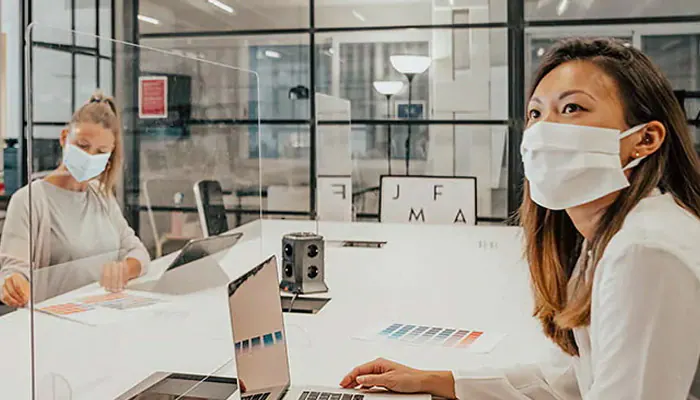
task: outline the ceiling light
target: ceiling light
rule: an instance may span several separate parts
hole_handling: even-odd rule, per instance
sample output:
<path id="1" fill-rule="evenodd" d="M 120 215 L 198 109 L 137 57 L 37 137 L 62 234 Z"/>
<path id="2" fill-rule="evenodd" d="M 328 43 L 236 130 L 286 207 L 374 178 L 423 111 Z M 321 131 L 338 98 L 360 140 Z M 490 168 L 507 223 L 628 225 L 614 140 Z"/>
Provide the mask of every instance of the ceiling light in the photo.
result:
<path id="1" fill-rule="evenodd" d="M 541 47 L 537 50 L 537 53 L 536 53 L 538 57 L 542 57 L 544 55 L 545 51 L 545 49 Z"/>
<path id="2" fill-rule="evenodd" d="M 390 57 L 390 61 L 393 67 L 399 72 L 405 74 L 420 74 L 426 71 L 429 67 L 431 63 L 431 58 L 426 56 L 404 55 L 395 55 Z"/>
<path id="3" fill-rule="evenodd" d="M 405 84 L 401 81 L 374 81 L 373 84 L 375 90 L 379 93 L 386 96 L 395 95 L 399 93 L 403 88 Z"/>
<path id="4" fill-rule="evenodd" d="M 208 0 L 208 4 L 209 3 L 231 14 L 234 14 L 235 10 L 230 6 L 218 0 Z"/>
<path id="5" fill-rule="evenodd" d="M 363 22 L 367 21 L 366 20 L 366 18 L 361 14 L 355 10 L 353 10 L 352 13 L 357 19 Z"/>
<path id="6" fill-rule="evenodd" d="M 449 2 L 450 6 L 454 6 L 455 5 L 455 1 L 453 0 L 449 0 Z"/>
<path id="7" fill-rule="evenodd" d="M 272 58 L 277 59 L 281 58 L 281 54 L 279 52 L 272 50 L 265 50 L 264 54 L 269 58 Z"/>
<path id="8" fill-rule="evenodd" d="M 154 18 L 139 14 L 138 17 L 137 15 L 138 20 L 156 25 L 160 25 L 160 21 Z"/>
<path id="9" fill-rule="evenodd" d="M 560 0 L 560 1 L 557 6 L 556 11 L 558 16 L 562 16 L 565 13 L 569 6 L 569 0 Z"/>

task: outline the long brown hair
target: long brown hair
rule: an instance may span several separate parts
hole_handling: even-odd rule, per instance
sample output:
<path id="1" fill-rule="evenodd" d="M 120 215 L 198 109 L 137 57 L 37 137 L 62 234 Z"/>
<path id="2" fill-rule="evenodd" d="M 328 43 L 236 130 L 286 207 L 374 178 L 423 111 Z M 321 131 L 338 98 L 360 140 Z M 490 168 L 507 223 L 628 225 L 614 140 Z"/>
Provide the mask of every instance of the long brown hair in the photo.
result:
<path id="1" fill-rule="evenodd" d="M 71 119 L 70 126 L 72 128 L 81 123 L 91 123 L 99 125 L 112 132 L 114 136 L 114 148 L 104 172 L 99 177 L 100 189 L 103 194 L 109 194 L 114 192 L 114 188 L 118 179 L 123 159 L 122 138 L 122 133 L 120 117 L 114 98 L 105 96 L 100 90 L 96 90 L 86 103 L 76 110 Z"/>
<path id="2" fill-rule="evenodd" d="M 678 204 L 700 218 L 700 163 L 692 143 L 683 109 L 674 95 L 671 85 L 660 70 L 640 51 L 613 39 L 566 39 L 556 44 L 544 57 L 534 77 L 530 97 L 541 80 L 556 67 L 567 62 L 577 60 L 592 62 L 615 80 L 623 106 L 627 125 L 632 126 L 653 121 L 661 121 L 667 132 L 665 139 L 658 150 L 652 154 L 632 171 L 629 188 L 624 189 L 602 216 L 592 240 L 587 245 L 591 251 L 590 268 L 595 268 L 612 237 L 620 230 L 628 213 L 655 188 L 673 195 Z M 534 314 L 540 321 L 546 334 L 568 354 L 578 355 L 578 348 L 573 337 L 573 328 L 590 325 L 592 280 L 584 278 L 591 270 L 572 277 L 573 270 L 582 248 L 583 238 L 575 228 L 566 211 L 549 210 L 539 206 L 529 198 L 529 182 L 525 181 L 523 201 L 518 215 L 525 237 L 525 256 L 529 263 L 535 300 Z M 571 279 L 573 293 L 568 293 L 567 288 Z"/>

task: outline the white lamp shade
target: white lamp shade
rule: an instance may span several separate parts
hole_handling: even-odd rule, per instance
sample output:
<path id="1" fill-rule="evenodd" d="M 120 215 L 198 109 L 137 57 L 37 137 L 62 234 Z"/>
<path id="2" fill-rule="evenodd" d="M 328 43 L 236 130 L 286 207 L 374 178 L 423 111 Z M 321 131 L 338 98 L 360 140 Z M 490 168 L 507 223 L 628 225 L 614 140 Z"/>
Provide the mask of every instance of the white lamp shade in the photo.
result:
<path id="1" fill-rule="evenodd" d="M 373 84 L 375 90 L 380 94 L 389 96 L 398 94 L 404 87 L 404 83 L 401 81 L 374 81 Z"/>
<path id="2" fill-rule="evenodd" d="M 420 74 L 426 71 L 429 67 L 431 63 L 431 58 L 426 56 L 404 55 L 395 55 L 390 57 L 390 61 L 393 67 L 399 72 L 405 74 Z"/>

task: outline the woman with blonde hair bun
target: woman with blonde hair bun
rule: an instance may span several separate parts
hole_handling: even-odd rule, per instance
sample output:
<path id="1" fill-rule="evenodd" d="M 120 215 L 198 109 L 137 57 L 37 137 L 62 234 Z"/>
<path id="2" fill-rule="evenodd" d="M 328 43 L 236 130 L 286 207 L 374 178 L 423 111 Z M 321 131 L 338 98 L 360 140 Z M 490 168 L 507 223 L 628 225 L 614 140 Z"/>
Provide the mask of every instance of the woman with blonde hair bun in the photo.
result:
<path id="1" fill-rule="evenodd" d="M 0 282 L 2 286 L 1 300 L 11 307 L 23 307 L 29 302 L 30 293 L 29 270 L 30 261 L 36 270 L 33 290 L 36 302 L 97 281 L 106 289 L 114 292 L 123 290 L 127 282 L 143 274 L 149 261 L 148 252 L 124 218 L 114 195 L 114 188 L 122 167 L 123 154 L 120 116 L 114 99 L 97 90 L 73 115 L 69 124 L 60 134 L 60 143 L 63 150 L 62 163 L 45 177 L 31 183 L 31 198 L 29 194 L 29 185 L 22 188 L 13 195 L 9 204 L 0 242 Z M 60 267 L 45 269 L 50 266 Z"/>

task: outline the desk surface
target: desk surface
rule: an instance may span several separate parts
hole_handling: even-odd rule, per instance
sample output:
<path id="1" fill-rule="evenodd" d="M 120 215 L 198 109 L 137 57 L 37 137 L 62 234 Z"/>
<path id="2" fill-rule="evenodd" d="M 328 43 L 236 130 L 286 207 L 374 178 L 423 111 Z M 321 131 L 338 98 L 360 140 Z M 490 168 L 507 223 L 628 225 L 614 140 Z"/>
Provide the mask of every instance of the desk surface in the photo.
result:
<path id="1" fill-rule="evenodd" d="M 282 235 L 294 231 L 317 231 L 328 240 L 382 240 L 388 243 L 381 249 L 345 248 L 326 245 L 326 277 L 332 299 L 318 315 L 285 315 L 293 383 L 335 385 L 355 365 L 380 356 L 427 369 L 458 369 L 535 362 L 545 359 L 552 346 L 543 336 L 537 323 L 531 316 L 532 303 L 526 265 L 521 259 L 519 229 L 506 227 L 460 227 L 294 221 L 264 220 L 243 226 L 244 240 L 231 249 L 222 262 L 227 274 L 233 279 L 275 252 L 280 257 Z M 136 319 L 127 324 L 90 327 L 38 313 L 34 313 L 35 373 L 38 391 L 57 386 L 57 392 L 72 392 L 72 399 L 112 399 L 156 370 L 236 376 L 225 292 L 223 287 L 179 297 L 174 301 L 172 310 L 147 318 Z M 464 353 L 458 350 L 411 347 L 358 341 L 351 338 L 373 324 L 399 321 L 502 332 L 509 335 L 489 354 Z M 22 310 L 0 318 L 0 398 L 29 399 L 30 373 L 30 312 Z M 144 280 L 152 279 L 165 262 L 157 260 Z"/>

